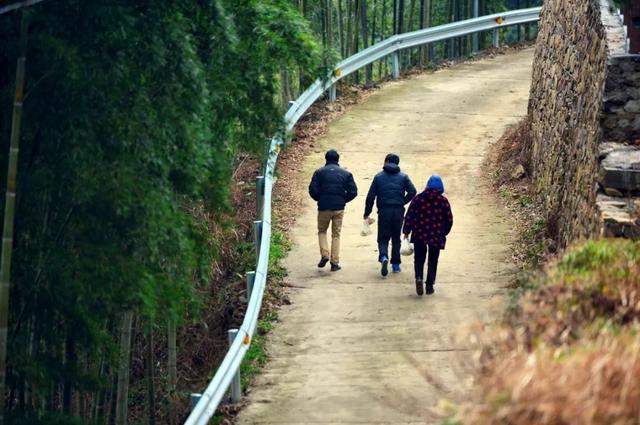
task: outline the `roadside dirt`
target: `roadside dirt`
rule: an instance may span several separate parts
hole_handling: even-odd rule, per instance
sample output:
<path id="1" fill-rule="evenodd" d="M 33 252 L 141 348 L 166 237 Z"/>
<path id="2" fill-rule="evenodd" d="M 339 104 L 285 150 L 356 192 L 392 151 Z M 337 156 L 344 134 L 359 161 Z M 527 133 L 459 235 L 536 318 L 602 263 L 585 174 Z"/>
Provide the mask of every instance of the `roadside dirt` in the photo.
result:
<path id="1" fill-rule="evenodd" d="M 489 321 L 499 316 L 502 291 L 513 271 L 508 250 L 511 235 L 505 219 L 482 180 L 480 168 L 487 145 L 501 136 L 507 126 L 515 123 L 525 114 L 530 80 L 532 50 L 525 50 L 518 53 L 492 58 L 389 84 L 331 124 L 328 133 L 317 141 L 317 146 L 303 162 L 298 180 L 302 187 L 316 167 L 322 165 L 323 150 L 331 147 L 340 150 L 343 164 L 354 173 L 361 195 L 348 206 L 343 230 L 342 271 L 334 274 L 315 268 L 318 257 L 314 205 L 307 199 L 297 207 L 297 219 L 291 235 L 295 244 L 287 260 L 292 304 L 281 309 L 280 322 L 269 338 L 270 363 L 253 387 L 247 408 L 240 415 L 237 423 L 437 423 L 439 399 L 463 399 L 471 387 L 468 345 L 455 337 L 457 330 L 475 320 Z M 401 155 L 401 166 L 421 189 L 432 172 L 442 175 L 454 214 L 454 228 L 446 249 L 442 254 L 435 296 L 418 298 L 413 289 L 412 259 L 405 260 L 403 272 L 383 280 L 378 273 L 375 235 L 363 238 L 359 234 L 366 190 L 388 151 Z"/>

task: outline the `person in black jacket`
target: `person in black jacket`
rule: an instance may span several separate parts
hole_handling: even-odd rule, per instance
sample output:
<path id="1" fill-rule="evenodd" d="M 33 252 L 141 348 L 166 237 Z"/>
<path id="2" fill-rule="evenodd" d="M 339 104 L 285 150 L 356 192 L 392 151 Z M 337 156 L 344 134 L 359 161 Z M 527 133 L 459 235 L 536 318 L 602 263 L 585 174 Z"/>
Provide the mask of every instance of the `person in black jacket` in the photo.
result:
<path id="1" fill-rule="evenodd" d="M 391 261 L 393 272 L 397 273 L 401 271 L 400 267 L 401 261 L 400 253 L 401 233 L 404 216 L 404 206 L 412 200 L 417 192 L 409 177 L 400 171 L 398 155 L 388 154 L 385 159 L 383 170 L 374 177 L 367 196 L 365 206 L 364 219 L 368 220 L 373 208 L 374 202 L 377 198 L 378 218 L 378 234 L 377 239 L 379 251 L 379 261 L 382 265 L 381 272 L 382 276 L 386 276 L 388 272 L 389 255 L 388 255 L 389 243 L 390 239 L 392 243 Z"/>
<path id="2" fill-rule="evenodd" d="M 325 153 L 326 165 L 315 171 L 309 186 L 309 194 L 318 203 L 318 233 L 321 257 L 318 267 L 323 268 L 330 260 L 331 264 L 331 271 L 337 271 L 341 269 L 339 264 L 340 242 L 340 237 L 345 205 L 357 196 L 357 187 L 351 173 L 339 166 L 339 154 L 334 149 Z M 332 230 L 332 241 L 330 250 L 327 238 L 327 231 L 330 223 Z"/>

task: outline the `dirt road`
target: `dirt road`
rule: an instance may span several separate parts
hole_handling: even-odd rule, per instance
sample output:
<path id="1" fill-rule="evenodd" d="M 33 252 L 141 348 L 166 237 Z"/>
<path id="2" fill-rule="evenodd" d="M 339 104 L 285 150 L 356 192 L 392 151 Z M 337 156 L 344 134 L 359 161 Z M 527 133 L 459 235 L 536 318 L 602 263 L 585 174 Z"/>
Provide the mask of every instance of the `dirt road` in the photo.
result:
<path id="1" fill-rule="evenodd" d="M 302 206 L 293 235 L 295 245 L 287 260 L 292 304 L 281 311 L 279 324 L 269 337 L 270 363 L 250 393 L 250 403 L 237 422 L 243 424 L 270 423 L 357 423 L 422 424 L 439 422 L 433 410 L 441 398 L 456 399 L 470 389 L 470 371 L 464 366 L 471 354 L 466 345 L 453 337 L 457 330 L 473 321 L 494 319 L 500 310 L 501 292 L 509 277 L 508 248 L 509 228 L 481 181 L 479 168 L 487 145 L 525 114 L 530 81 L 532 50 L 526 50 L 390 84 L 332 124 L 318 151 L 307 159 L 301 178 L 307 182 L 315 168 L 322 165 L 324 149 L 335 148 L 342 154 L 341 164 L 353 172 L 359 188 L 359 197 L 347 207 L 342 240 L 342 271 L 335 273 L 315 268 L 318 258 L 315 205 L 308 199 Z M 359 236 L 365 196 L 373 176 L 380 170 L 386 153 L 396 152 L 401 158 L 400 165 L 421 191 L 432 172 L 442 175 L 455 220 L 446 250 L 441 253 L 435 296 L 418 298 L 414 293 L 412 258 L 405 259 L 402 274 L 380 278 L 375 236 Z"/>

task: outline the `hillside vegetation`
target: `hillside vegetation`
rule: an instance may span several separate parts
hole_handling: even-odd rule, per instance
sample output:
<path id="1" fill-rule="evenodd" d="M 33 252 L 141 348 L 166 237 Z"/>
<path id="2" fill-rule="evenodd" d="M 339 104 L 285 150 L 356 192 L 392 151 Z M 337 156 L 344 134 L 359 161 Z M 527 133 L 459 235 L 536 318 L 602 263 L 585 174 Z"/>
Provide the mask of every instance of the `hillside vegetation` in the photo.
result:
<path id="1" fill-rule="evenodd" d="M 640 373 L 640 242 L 621 240 L 601 240 L 587 242 L 569 249 L 563 257 L 549 265 L 539 276 L 528 279 L 517 293 L 505 324 L 496 329 L 478 332 L 476 337 L 480 344 L 479 358 L 481 399 L 467 414 L 464 424 L 576 424 L 636 424 L 640 415 L 640 383 L 637 379 Z"/>

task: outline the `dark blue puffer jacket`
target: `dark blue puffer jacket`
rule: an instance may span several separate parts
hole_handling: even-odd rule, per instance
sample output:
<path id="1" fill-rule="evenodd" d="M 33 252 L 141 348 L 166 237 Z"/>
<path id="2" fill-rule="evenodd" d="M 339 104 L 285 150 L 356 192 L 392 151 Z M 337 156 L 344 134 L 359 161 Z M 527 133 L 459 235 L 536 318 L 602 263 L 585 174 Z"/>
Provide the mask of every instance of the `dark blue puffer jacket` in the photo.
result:
<path id="1" fill-rule="evenodd" d="M 417 192 L 413 184 L 408 176 L 400 171 L 400 167 L 396 164 L 392 163 L 384 163 L 383 171 L 377 174 L 373 180 L 366 199 L 365 210 L 364 216 L 367 217 L 371 214 L 374 202 L 377 198 L 376 204 L 379 210 L 392 207 L 403 207 L 413 199 Z"/>
<path id="2" fill-rule="evenodd" d="M 315 171 L 309 187 L 309 194 L 318 204 L 318 211 L 335 211 L 344 210 L 346 204 L 352 200 L 357 196 L 357 187 L 351 173 L 334 162 L 328 162 L 325 166 Z"/>

